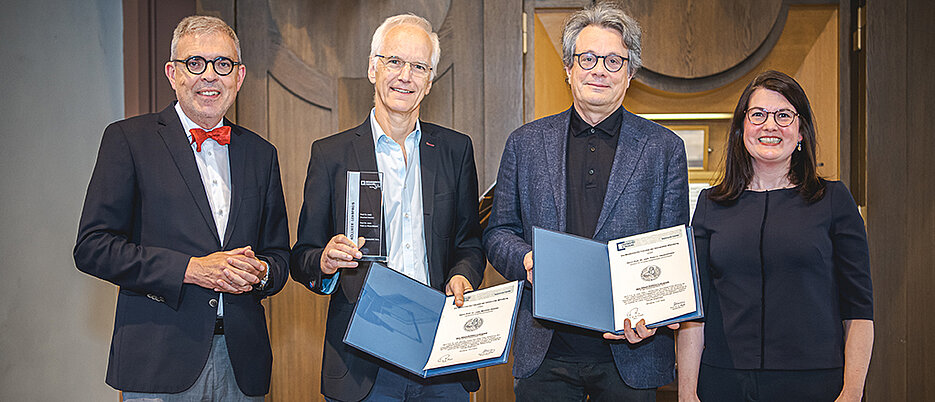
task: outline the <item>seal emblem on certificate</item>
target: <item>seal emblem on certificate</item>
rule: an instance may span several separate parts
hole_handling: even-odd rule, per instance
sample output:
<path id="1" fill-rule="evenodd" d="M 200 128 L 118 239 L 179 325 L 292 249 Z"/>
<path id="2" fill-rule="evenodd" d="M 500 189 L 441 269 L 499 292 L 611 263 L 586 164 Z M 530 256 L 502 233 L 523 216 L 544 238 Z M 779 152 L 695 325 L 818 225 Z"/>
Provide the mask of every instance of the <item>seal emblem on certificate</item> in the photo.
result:
<path id="1" fill-rule="evenodd" d="M 653 281 L 657 279 L 661 274 L 661 270 L 658 266 L 654 265 L 650 265 L 641 271 L 641 278 L 645 281 Z"/>
<path id="2" fill-rule="evenodd" d="M 483 325 L 484 321 L 481 317 L 475 317 L 468 320 L 467 321 L 464 325 L 464 329 L 470 332 L 474 331 L 478 329 Z"/>
<path id="3" fill-rule="evenodd" d="M 345 236 L 356 242 L 360 236 L 366 239 L 360 250 L 363 256 L 358 261 L 378 261 L 385 262 L 387 258 L 383 241 L 383 174 L 379 172 L 357 171 L 347 171 Z"/>

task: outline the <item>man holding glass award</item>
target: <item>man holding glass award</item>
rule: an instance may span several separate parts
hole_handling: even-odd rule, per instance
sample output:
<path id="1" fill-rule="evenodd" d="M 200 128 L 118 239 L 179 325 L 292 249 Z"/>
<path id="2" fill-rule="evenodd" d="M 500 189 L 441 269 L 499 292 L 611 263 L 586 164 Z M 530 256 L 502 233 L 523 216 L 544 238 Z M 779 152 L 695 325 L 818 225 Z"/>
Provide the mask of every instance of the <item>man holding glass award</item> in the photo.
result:
<path id="1" fill-rule="evenodd" d="M 292 252 L 292 277 L 316 293 L 331 295 L 325 339 L 322 373 L 322 393 L 330 400 L 394 399 L 425 398 L 465 400 L 480 384 L 475 370 L 425 379 L 409 374 L 342 342 L 371 263 L 376 260 L 421 283 L 455 296 L 456 304 L 462 305 L 465 292 L 479 287 L 485 267 L 478 216 L 477 176 L 470 137 L 419 119 L 420 102 L 430 91 L 440 53 L 438 37 L 426 19 L 409 14 L 387 18 L 373 35 L 367 75 L 375 87 L 375 105 L 367 119 L 359 127 L 313 142 L 296 242 Z"/>

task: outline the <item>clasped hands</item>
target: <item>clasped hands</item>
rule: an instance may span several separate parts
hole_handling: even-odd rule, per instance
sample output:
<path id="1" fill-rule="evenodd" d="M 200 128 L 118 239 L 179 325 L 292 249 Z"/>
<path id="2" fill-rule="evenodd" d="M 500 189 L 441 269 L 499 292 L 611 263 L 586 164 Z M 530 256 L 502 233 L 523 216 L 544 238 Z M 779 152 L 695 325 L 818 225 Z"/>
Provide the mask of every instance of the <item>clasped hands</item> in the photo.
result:
<path id="1" fill-rule="evenodd" d="M 343 234 L 338 234 L 330 239 L 323 251 L 320 261 L 320 265 L 322 273 L 329 275 L 333 274 L 342 268 L 357 268 L 358 262 L 354 260 L 362 258 L 361 248 L 366 240 L 362 237 L 358 238 L 357 245 Z M 473 290 L 473 288 L 468 280 L 463 275 L 455 275 L 447 282 L 445 290 L 447 295 L 451 296 L 455 296 L 455 303 L 458 307 L 463 306 L 464 298 L 464 293 Z"/>
<path id="2" fill-rule="evenodd" d="M 216 291 L 237 294 L 251 291 L 254 285 L 258 284 L 268 275 L 268 268 L 266 264 L 258 259 L 251 245 L 227 251 L 220 251 L 201 257 L 191 257 L 187 266 L 183 282 L 196 285 Z"/>
<path id="3" fill-rule="evenodd" d="M 630 344 L 635 344 L 654 335 L 657 328 L 650 329 L 646 327 L 645 319 L 641 319 L 634 328 L 629 318 L 624 321 L 624 330 L 622 335 L 611 333 L 604 333 L 602 338 L 610 340 L 627 340 Z M 531 285 L 533 282 L 533 260 L 532 251 L 525 253 L 523 260 L 524 270 L 525 268 L 527 280 Z M 670 329 L 675 330 L 679 328 L 679 323 L 667 325 Z"/>

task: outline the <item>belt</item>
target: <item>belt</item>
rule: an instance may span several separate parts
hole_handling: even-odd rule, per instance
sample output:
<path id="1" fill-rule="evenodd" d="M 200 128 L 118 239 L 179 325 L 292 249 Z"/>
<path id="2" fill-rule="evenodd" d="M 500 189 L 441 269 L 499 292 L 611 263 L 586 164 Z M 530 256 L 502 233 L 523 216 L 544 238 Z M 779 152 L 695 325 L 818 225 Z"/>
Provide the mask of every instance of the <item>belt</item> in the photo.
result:
<path id="1" fill-rule="evenodd" d="M 214 335 L 223 335 L 224 333 L 224 323 L 222 318 L 218 317 L 215 322 L 214 331 Z"/>

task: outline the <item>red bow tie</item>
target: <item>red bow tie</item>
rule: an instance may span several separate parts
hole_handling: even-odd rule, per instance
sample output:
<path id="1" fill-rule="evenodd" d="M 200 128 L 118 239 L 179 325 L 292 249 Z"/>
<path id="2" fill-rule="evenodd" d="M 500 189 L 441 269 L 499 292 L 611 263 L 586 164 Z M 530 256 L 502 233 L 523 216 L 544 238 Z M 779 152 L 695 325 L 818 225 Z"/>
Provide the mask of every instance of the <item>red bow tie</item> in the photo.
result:
<path id="1" fill-rule="evenodd" d="M 222 126 L 207 132 L 205 130 L 198 128 L 194 128 L 190 130 L 193 138 L 191 143 L 196 143 L 196 151 L 201 152 L 201 146 L 207 138 L 212 138 L 220 145 L 228 145 L 230 142 L 230 136 L 231 126 Z"/>

